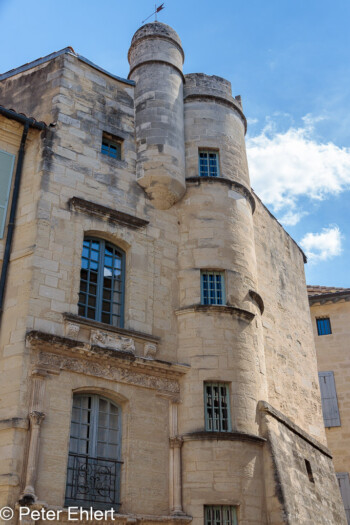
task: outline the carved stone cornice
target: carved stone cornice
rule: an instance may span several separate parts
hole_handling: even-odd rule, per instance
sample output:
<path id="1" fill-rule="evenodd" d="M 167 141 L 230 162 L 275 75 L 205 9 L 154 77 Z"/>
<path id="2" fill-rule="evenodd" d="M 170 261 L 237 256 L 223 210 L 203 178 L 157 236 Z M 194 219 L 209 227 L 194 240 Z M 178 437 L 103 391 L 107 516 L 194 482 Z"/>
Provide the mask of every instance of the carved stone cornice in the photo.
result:
<path id="1" fill-rule="evenodd" d="M 231 189 L 239 193 L 247 199 L 252 209 L 252 213 L 254 213 L 256 206 L 255 200 L 253 195 L 251 191 L 247 187 L 242 184 L 227 177 L 221 177 L 199 176 L 186 177 L 186 184 L 195 183 L 197 186 L 203 183 L 216 184 L 223 184 L 227 186 Z"/>
<path id="2" fill-rule="evenodd" d="M 264 311 L 264 303 L 262 297 L 257 292 L 253 290 L 249 290 L 249 295 L 255 302 L 258 306 L 261 314 L 262 315 Z"/>
<path id="3" fill-rule="evenodd" d="M 260 436 L 253 434 L 242 432 L 237 431 L 225 432 L 203 431 L 198 431 L 196 432 L 187 433 L 182 436 L 182 440 L 185 442 L 190 441 L 209 441 L 213 440 L 218 441 L 236 441 L 251 442 L 255 443 L 259 445 L 263 445 L 267 440 Z"/>
<path id="4" fill-rule="evenodd" d="M 88 201 L 79 197 L 73 196 L 68 202 L 69 208 L 74 211 L 79 211 L 102 220 L 115 223 L 135 229 L 139 229 L 148 225 L 149 221 L 105 206 L 94 202 Z"/>

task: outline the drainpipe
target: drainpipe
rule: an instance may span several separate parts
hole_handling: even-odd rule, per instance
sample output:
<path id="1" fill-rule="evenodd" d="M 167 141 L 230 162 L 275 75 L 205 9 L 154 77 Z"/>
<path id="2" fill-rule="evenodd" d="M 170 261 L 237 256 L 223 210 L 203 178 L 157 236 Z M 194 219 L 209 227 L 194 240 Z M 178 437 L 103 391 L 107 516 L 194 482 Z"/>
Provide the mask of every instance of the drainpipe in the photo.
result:
<path id="1" fill-rule="evenodd" d="M 13 235 L 15 226 L 16 213 L 22 172 L 25 149 L 25 145 L 29 129 L 31 127 L 42 130 L 46 128 L 46 125 L 42 122 L 37 122 L 33 119 L 0 106 L 0 114 L 8 118 L 18 121 L 24 125 L 21 141 L 18 153 L 17 164 L 15 176 L 13 192 L 8 226 L 6 240 L 3 263 L 2 266 L 0 280 L 0 327 L 3 313 L 3 305 L 8 269 L 10 259 Z"/>

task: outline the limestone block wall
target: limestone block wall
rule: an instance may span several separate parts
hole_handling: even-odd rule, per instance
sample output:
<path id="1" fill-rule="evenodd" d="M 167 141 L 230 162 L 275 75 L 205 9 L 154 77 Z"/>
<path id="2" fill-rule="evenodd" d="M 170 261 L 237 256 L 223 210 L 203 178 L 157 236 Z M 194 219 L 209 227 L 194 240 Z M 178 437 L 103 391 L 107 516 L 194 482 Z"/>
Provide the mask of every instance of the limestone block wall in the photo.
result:
<path id="1" fill-rule="evenodd" d="M 264 341 L 266 365 L 266 372 L 268 380 L 268 398 L 270 403 L 317 439 L 325 444 L 325 436 L 323 426 L 317 372 L 316 358 L 308 308 L 308 301 L 304 273 L 304 258 L 299 248 L 256 197 L 257 205 L 254 220 L 259 291 L 264 301 L 265 309 L 262 319 L 264 330 Z"/>
<path id="2" fill-rule="evenodd" d="M 317 354 L 318 368 L 319 371 L 333 371 L 338 402 L 341 427 L 336 427 L 326 428 L 326 433 L 327 443 L 333 455 L 333 459 L 336 472 L 350 472 L 350 409 L 348 400 L 349 394 L 349 366 L 350 362 L 349 347 L 349 342 L 350 328 L 349 324 L 350 314 L 350 303 L 344 300 L 335 303 L 331 302 L 324 304 L 314 304 L 310 307 L 312 324 Z M 317 332 L 316 317 L 329 317 L 331 324 L 332 334 L 319 336 Z"/>

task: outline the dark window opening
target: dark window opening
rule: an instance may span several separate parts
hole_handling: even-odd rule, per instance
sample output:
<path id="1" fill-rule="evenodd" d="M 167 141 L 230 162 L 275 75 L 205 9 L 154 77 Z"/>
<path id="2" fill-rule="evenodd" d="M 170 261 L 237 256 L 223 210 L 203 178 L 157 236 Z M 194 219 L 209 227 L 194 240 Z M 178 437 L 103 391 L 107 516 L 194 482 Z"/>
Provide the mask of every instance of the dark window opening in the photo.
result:
<path id="1" fill-rule="evenodd" d="M 315 483 L 314 479 L 310 462 L 306 459 L 305 460 L 305 464 L 309 480 L 311 483 Z"/>
<path id="2" fill-rule="evenodd" d="M 119 138 L 109 134 L 103 133 L 101 149 L 101 153 L 110 157 L 118 160 L 122 160 L 122 148 L 123 140 Z"/>

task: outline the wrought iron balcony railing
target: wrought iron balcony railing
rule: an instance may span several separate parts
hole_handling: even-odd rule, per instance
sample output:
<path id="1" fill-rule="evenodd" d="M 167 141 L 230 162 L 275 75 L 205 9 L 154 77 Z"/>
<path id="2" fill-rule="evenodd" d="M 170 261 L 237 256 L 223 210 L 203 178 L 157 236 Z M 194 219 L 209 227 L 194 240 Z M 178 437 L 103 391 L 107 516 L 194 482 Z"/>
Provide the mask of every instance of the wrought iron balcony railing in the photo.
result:
<path id="1" fill-rule="evenodd" d="M 103 509 L 109 509 L 113 508 L 118 511 L 120 504 L 119 499 L 120 485 L 121 461 L 110 459 L 89 457 L 85 455 L 69 453 L 67 475 L 66 493 L 65 502 L 65 506 L 78 506 L 86 508 Z"/>

